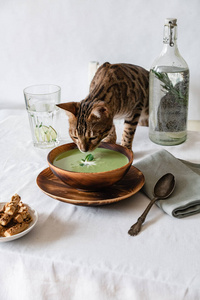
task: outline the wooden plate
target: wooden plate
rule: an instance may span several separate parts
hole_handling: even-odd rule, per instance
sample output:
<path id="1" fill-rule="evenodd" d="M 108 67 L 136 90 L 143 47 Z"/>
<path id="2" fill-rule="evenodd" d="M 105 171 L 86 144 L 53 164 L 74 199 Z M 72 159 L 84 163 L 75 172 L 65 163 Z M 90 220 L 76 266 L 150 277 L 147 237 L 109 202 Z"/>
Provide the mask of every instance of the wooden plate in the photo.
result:
<path id="1" fill-rule="evenodd" d="M 93 206 L 109 204 L 125 199 L 133 195 L 139 191 L 143 186 L 145 182 L 144 176 L 142 172 L 133 166 L 132 165 L 127 174 L 117 183 L 108 188 L 105 188 L 101 191 L 85 191 L 79 190 L 69 186 L 56 177 L 49 168 L 44 169 L 37 177 L 37 184 L 42 191 L 49 196 L 60 201 L 77 205 L 89 206 Z"/>

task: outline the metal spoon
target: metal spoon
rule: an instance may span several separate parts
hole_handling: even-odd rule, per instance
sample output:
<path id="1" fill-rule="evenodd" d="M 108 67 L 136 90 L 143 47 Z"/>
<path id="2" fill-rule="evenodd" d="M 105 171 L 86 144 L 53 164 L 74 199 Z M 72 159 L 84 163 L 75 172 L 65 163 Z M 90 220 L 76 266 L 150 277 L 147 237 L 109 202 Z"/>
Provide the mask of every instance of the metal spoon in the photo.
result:
<path id="1" fill-rule="evenodd" d="M 156 201 L 160 199 L 165 199 L 169 197 L 172 193 L 174 191 L 175 185 L 175 178 L 173 174 L 169 173 L 167 173 L 158 180 L 154 188 L 154 197 L 144 211 L 135 224 L 131 226 L 128 232 L 129 234 L 133 236 L 138 234 L 140 231 L 143 223 L 149 211 L 155 202 Z"/>

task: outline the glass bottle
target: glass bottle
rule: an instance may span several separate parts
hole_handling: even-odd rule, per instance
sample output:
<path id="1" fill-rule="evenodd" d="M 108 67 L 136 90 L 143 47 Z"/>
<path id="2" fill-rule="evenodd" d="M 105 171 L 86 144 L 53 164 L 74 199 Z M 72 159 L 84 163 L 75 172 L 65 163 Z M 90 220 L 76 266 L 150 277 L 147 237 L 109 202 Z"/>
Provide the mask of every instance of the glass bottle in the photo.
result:
<path id="1" fill-rule="evenodd" d="M 187 124 L 188 106 L 189 84 L 189 70 L 187 64 L 180 54 L 177 45 L 177 19 L 171 18 L 166 18 L 164 27 L 163 48 L 161 54 L 154 62 L 150 71 L 149 94 L 149 138 L 155 143 L 162 145 L 176 145 L 184 142 L 187 137 Z"/>

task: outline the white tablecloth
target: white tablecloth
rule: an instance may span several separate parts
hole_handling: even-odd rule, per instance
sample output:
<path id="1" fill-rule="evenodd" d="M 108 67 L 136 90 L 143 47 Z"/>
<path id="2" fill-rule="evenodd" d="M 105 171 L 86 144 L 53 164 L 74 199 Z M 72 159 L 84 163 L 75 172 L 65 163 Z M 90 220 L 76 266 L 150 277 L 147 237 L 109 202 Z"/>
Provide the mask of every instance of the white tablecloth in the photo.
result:
<path id="1" fill-rule="evenodd" d="M 1 139 L 0 146 L 1 160 L 0 183 L 0 202 L 8 201 L 15 192 L 19 193 L 23 201 L 36 209 L 39 215 L 39 220 L 33 230 L 23 237 L 14 241 L 0 244 L 0 299 L 5 300 L 29 299 L 46 300 L 80 300 L 85 299 L 90 300 L 159 300 L 200 299 L 200 214 L 181 219 L 177 219 L 169 216 L 154 205 L 147 218 L 142 231 L 138 236 L 132 237 L 127 234 L 128 229 L 136 220 L 149 202 L 148 198 L 141 192 L 127 199 L 111 205 L 95 207 L 84 207 L 60 202 L 44 194 L 38 187 L 36 183 L 36 177 L 44 168 L 48 167 L 46 157 L 49 150 L 43 150 L 32 147 L 28 118 L 25 111 L 14 111 L 0 110 L 0 125 Z M 162 147 L 151 142 L 148 137 L 148 128 L 138 127 L 133 145 L 134 162 L 159 149 L 165 148 L 175 156 L 182 159 L 200 163 L 200 132 L 189 132 L 187 141 L 181 145 L 170 147 Z M 121 135 L 122 130 L 121 125 L 117 128 Z"/>

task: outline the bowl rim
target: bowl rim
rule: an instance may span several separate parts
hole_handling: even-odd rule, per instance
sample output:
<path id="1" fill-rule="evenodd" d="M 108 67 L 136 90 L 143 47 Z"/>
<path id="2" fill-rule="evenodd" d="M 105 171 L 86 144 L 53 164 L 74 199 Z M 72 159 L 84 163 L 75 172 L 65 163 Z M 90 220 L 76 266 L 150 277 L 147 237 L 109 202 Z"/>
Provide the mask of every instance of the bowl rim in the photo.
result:
<path id="1" fill-rule="evenodd" d="M 49 164 L 50 168 L 52 166 L 53 168 L 67 172 L 68 172 L 72 174 L 83 174 L 87 176 L 89 176 L 86 174 L 99 174 L 110 173 L 114 171 L 116 171 L 122 168 L 126 168 L 125 169 L 132 165 L 134 157 L 133 151 L 121 145 L 112 143 L 102 142 L 99 144 L 97 148 L 102 145 L 116 145 L 121 148 L 126 150 L 130 153 L 131 159 L 126 155 L 127 158 L 129 159 L 128 163 L 124 165 L 119 168 L 117 168 L 112 170 L 101 172 L 80 172 L 72 171 L 60 168 L 52 164 L 54 163 L 50 161 L 50 154 L 56 149 L 60 147 L 62 147 L 66 145 L 72 145 L 76 147 L 69 150 L 78 149 L 78 147 L 75 143 L 71 142 L 73 143 L 69 143 L 63 144 L 54 148 L 49 152 L 47 156 L 47 160 Z M 65 151 L 62 152 L 58 154 L 59 155 Z M 100 147 L 103 148 L 105 147 Z M 113 151 L 115 151 L 114 149 Z"/>

